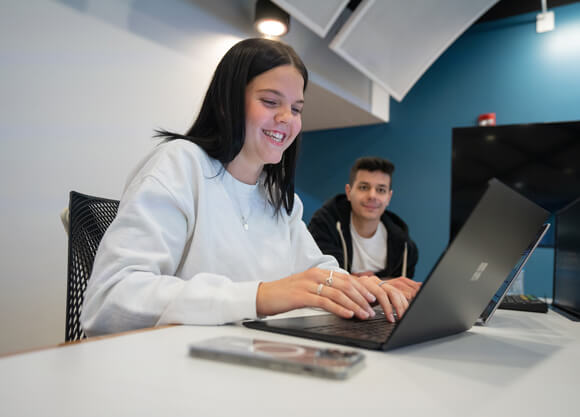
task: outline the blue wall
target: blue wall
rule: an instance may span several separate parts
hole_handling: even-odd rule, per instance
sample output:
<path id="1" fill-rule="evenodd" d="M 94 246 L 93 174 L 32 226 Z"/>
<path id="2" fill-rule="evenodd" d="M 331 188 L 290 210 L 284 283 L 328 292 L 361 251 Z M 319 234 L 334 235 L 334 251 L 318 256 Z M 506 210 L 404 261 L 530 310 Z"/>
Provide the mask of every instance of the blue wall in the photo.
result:
<path id="1" fill-rule="evenodd" d="M 401 103 L 391 100 L 390 124 L 305 133 L 298 170 L 297 190 L 305 205 L 304 219 L 307 223 L 313 212 L 329 197 L 344 190 L 350 167 L 355 159 L 364 155 L 377 155 L 391 159 L 396 166 L 393 182 L 394 192 L 391 208 L 405 219 L 421 252 L 415 279 L 423 280 L 447 244 L 449 232 L 451 155 L 451 132 L 453 127 L 475 126 L 480 113 L 496 112 L 498 124 L 504 124 L 580 120 L 580 3 L 555 8 L 556 30 L 538 35 L 535 30 L 535 13 L 479 24 L 466 31 L 428 70 Z M 552 252 L 548 249 L 532 260 L 525 274 L 525 289 L 541 295 L 552 293 L 551 272 Z"/>

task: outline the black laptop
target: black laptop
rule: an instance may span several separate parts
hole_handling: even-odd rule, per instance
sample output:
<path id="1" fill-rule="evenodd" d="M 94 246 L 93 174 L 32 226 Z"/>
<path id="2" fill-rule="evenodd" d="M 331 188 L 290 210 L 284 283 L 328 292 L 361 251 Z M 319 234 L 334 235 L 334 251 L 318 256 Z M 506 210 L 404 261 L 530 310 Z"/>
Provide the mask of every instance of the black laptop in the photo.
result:
<path id="1" fill-rule="evenodd" d="M 389 323 L 382 314 L 367 320 L 351 319 L 347 320 L 331 314 L 326 314 L 291 318 L 248 321 L 243 323 L 245 327 L 375 350 L 388 350 L 459 333 L 471 328 L 502 283 L 516 264 L 524 251 L 535 239 L 538 230 L 545 222 L 549 213 L 543 209 L 495 179 L 491 179 L 484 194 L 459 232 L 441 256 L 402 318 L 396 323 Z"/>

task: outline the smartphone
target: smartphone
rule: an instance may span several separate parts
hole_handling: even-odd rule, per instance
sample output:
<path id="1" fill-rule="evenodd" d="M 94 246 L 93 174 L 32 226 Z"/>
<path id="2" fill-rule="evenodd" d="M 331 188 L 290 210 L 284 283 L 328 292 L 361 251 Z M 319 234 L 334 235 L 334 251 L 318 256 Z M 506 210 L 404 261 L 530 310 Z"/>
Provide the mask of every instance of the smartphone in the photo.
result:
<path id="1" fill-rule="evenodd" d="M 337 379 L 345 379 L 361 368 L 364 362 L 364 355 L 358 351 L 330 348 L 318 348 L 289 343 L 284 343 L 252 338 L 226 336 L 209 339 L 189 345 L 189 356 L 261 367 L 270 369 Z"/>

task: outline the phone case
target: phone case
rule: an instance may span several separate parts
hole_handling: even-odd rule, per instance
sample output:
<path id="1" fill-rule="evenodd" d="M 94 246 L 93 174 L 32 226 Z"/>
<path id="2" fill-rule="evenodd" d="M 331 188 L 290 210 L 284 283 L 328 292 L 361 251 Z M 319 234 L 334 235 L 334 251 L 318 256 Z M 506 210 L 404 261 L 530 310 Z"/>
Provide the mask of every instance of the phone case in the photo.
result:
<path id="1" fill-rule="evenodd" d="M 356 371 L 361 368 L 364 362 L 364 355 L 358 351 L 337 349 L 318 348 L 289 343 L 276 342 L 259 339 L 239 337 L 217 337 L 189 345 L 189 352 L 191 356 L 195 357 L 249 365 L 276 370 L 313 375 L 336 379 L 345 379 Z"/>

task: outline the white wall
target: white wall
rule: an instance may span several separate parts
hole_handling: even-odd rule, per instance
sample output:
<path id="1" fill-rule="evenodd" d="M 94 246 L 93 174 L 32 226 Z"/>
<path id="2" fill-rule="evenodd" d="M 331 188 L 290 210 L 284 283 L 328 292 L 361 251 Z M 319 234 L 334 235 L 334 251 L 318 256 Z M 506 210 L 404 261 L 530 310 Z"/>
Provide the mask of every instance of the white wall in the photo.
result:
<path id="1" fill-rule="evenodd" d="M 188 1 L 173 0 L 157 1 L 98 0 L 93 1 L 1 0 L 0 33 L 0 354 L 64 341 L 66 286 L 67 241 L 58 214 L 68 203 L 68 191 L 74 190 L 118 199 L 128 172 L 138 159 L 154 145 L 151 136 L 154 129 L 160 127 L 182 131 L 189 126 L 218 60 L 231 45 L 247 35 Z"/>
<path id="2" fill-rule="evenodd" d="M 191 124 L 218 60 L 229 47 L 242 38 L 255 35 L 251 23 L 253 0 L 0 0 L 0 338 L 0 354 L 62 342 L 64 338 L 66 289 L 67 240 L 58 215 L 68 203 L 68 192 L 72 190 L 119 199 L 128 171 L 156 143 L 150 139 L 155 127 L 183 131 Z M 309 49 L 305 54 L 316 57 L 317 72 L 331 71 L 327 84 L 350 86 L 349 95 L 368 96 L 370 82 L 346 67 L 322 44 L 320 54 L 312 52 L 312 43 L 297 35 Z M 330 64 L 325 66 L 320 56 L 328 55 Z M 300 54 L 302 45 L 294 45 Z"/>

